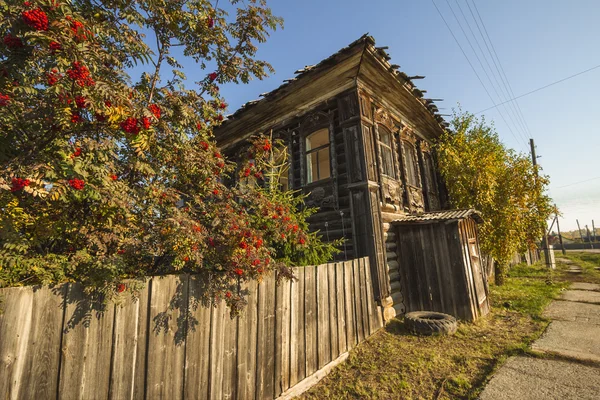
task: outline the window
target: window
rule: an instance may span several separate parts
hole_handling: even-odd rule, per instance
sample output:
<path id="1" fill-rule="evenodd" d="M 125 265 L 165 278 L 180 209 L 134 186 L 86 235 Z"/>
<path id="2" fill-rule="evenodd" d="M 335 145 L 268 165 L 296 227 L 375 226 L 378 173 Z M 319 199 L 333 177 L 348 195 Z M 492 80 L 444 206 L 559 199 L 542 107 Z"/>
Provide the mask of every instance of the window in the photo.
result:
<path id="1" fill-rule="evenodd" d="M 438 187 L 434 168 L 435 168 L 431 154 L 425 152 L 423 155 L 424 161 L 424 168 L 426 176 L 428 197 L 429 199 L 429 206 L 430 210 L 434 210 L 439 209 Z"/>
<path id="2" fill-rule="evenodd" d="M 416 187 L 420 187 L 419 183 L 418 172 L 418 163 L 416 158 L 416 154 L 415 147 L 411 143 L 404 141 L 403 146 L 405 157 L 406 162 L 407 178 L 407 183 L 412 186 Z"/>
<path id="3" fill-rule="evenodd" d="M 306 137 L 306 184 L 325 179 L 330 177 L 330 153 L 329 132 L 327 128 L 323 128 L 313 133 Z"/>
<path id="4" fill-rule="evenodd" d="M 433 161 L 431 155 L 428 153 L 424 153 L 425 168 L 427 176 L 428 191 L 430 192 L 437 193 L 437 184 L 435 176 L 434 167 Z"/>
<path id="5" fill-rule="evenodd" d="M 379 127 L 379 137 L 380 141 L 379 144 L 382 162 L 382 170 L 384 174 L 390 177 L 395 178 L 395 171 L 393 159 L 392 145 L 393 141 L 393 137 L 390 131 L 384 128 Z"/>

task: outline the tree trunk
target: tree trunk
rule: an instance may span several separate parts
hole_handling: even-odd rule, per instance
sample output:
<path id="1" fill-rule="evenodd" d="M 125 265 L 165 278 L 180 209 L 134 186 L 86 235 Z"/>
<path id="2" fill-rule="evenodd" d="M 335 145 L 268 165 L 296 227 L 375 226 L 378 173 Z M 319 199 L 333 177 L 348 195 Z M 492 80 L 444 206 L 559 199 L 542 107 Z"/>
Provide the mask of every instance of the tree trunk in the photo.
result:
<path id="1" fill-rule="evenodd" d="M 497 286 L 501 286 L 505 283 L 506 271 L 506 265 L 507 264 L 496 261 L 494 266 L 495 268 L 495 283 Z"/>

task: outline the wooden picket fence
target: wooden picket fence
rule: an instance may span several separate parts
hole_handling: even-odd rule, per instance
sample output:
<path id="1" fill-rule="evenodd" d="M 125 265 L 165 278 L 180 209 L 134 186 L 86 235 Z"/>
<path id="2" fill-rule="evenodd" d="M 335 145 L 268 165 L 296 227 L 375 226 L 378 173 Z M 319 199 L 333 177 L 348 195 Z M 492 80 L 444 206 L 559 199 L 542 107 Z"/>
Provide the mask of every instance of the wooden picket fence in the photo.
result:
<path id="1" fill-rule="evenodd" d="M 350 349 L 382 327 L 381 313 L 373 298 L 370 270 L 367 257 L 344 262 L 294 268 L 296 281 L 285 281 L 276 286 L 275 277 L 248 284 L 249 304 L 242 316 L 232 319 L 223 301 L 215 307 L 202 305 L 202 283 L 195 275 L 176 275 L 150 278 L 136 301 L 127 298 L 120 304 L 109 304 L 103 311 L 75 283 L 52 287 L 29 287 L 0 289 L 0 399 L 205 399 L 268 399 L 291 396 L 300 392 L 323 375 L 324 371 L 346 356 Z"/>

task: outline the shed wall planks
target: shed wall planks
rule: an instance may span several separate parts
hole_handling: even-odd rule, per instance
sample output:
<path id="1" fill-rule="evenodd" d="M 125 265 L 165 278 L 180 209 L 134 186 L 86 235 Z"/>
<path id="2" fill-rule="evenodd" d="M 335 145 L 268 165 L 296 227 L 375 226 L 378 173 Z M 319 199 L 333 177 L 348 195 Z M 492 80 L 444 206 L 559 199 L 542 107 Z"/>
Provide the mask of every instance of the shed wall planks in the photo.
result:
<path id="1" fill-rule="evenodd" d="M 472 321 L 489 312 L 489 305 L 485 293 L 481 294 L 483 301 L 479 303 L 475 283 L 478 278 L 482 287 L 485 278 L 481 268 L 474 268 L 471 258 L 470 240 L 474 240 L 473 253 L 479 259 L 475 221 L 471 219 L 424 223 L 413 223 L 399 224 L 395 226 L 396 246 L 401 267 L 399 268 L 400 280 L 406 311 L 436 311 L 450 314 L 462 319 Z"/>
<path id="2" fill-rule="evenodd" d="M 165 399 L 192 398 L 237 399 L 270 399 L 313 381 L 358 343 L 382 327 L 381 312 L 375 303 L 368 257 L 338 263 L 292 268 L 297 280 L 277 283 L 274 276 L 267 277 L 259 284 L 252 282 L 240 284 L 240 290 L 248 290 L 248 305 L 241 316 L 232 318 L 224 300 L 210 306 L 203 296 L 204 282 L 197 276 L 184 275 L 149 278 L 136 300 L 125 293 L 114 303 L 102 304 L 86 294 L 79 284 L 67 284 L 53 288 L 1 288 L 0 339 L 0 399 L 57 398 Z"/>

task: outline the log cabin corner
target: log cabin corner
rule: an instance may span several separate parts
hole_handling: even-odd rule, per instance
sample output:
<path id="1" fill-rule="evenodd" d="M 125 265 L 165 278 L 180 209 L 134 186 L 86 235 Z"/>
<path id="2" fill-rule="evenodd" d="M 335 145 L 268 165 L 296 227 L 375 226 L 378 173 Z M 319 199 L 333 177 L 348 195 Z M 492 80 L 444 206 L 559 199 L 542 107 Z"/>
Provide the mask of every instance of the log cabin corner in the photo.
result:
<path id="1" fill-rule="evenodd" d="M 246 103 L 214 131 L 217 143 L 231 159 L 244 152 L 252 135 L 272 132 L 274 139 L 281 139 L 288 147 L 289 170 L 280 184 L 307 194 L 307 205 L 318 207 L 318 212 L 309 218 L 310 228 L 321 232 L 325 240 L 346 239 L 339 260 L 369 256 L 374 296 L 381 307 L 384 320 L 427 306 L 429 310 L 444 312 L 472 321 L 488 311 L 485 272 L 480 268 L 476 223 L 481 219 L 475 211 L 439 213 L 449 206 L 444 184 L 437 170 L 433 145 L 447 127 L 432 99 L 426 99 L 411 81 L 420 77 L 410 77 L 399 71 L 397 65 L 390 64 L 385 48 L 376 47 L 373 37 L 365 35 L 318 64 L 297 70 L 296 76 L 260 99 Z M 440 278 L 449 274 L 462 284 L 443 290 L 446 283 Z M 452 234 L 465 240 L 450 241 Z M 455 222 L 455 229 L 443 228 Z M 434 225 L 436 234 L 428 235 Z"/>

